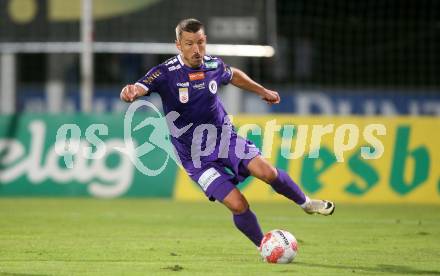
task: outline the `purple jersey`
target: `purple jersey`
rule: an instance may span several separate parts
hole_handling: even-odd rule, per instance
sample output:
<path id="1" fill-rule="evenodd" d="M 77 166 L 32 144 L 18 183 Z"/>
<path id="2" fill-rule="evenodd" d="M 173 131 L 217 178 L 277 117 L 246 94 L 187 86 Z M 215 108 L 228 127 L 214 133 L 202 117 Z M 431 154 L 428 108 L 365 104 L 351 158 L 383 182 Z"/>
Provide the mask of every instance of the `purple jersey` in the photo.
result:
<path id="1" fill-rule="evenodd" d="M 147 74 L 136 82 L 136 85 L 140 86 L 147 90 L 149 95 L 153 92 L 158 92 L 162 100 L 164 113 L 167 114 L 172 111 L 177 111 L 180 115 L 173 123 L 178 128 L 182 128 L 191 124 L 193 126 L 181 136 L 177 138 L 171 136 L 171 140 L 182 158 L 188 157 L 188 149 L 191 145 L 193 136 L 193 131 L 198 125 L 205 124 L 210 124 L 216 126 L 220 130 L 227 114 L 217 94 L 218 88 L 222 85 L 228 84 L 232 78 L 232 72 L 229 66 L 227 65 L 218 57 L 204 56 L 204 64 L 199 68 L 191 68 L 185 65 L 179 54 L 161 64 L 152 68 Z"/>
<path id="2" fill-rule="evenodd" d="M 176 150 L 183 166 L 191 178 L 198 183 L 205 193 L 211 199 L 222 200 L 233 189 L 235 184 L 244 180 L 249 174 L 247 166 L 251 159 L 260 153 L 253 143 L 237 135 L 217 94 L 218 88 L 229 83 L 232 78 L 232 70 L 218 57 L 204 56 L 204 64 L 199 68 L 191 68 L 185 65 L 178 55 L 151 69 L 144 77 L 137 81 L 136 85 L 140 86 L 147 90 L 149 95 L 153 92 L 159 93 L 165 114 L 178 113 L 178 117 L 171 123 L 167 120 L 171 135 L 170 139 Z M 203 125 L 211 125 L 217 132 L 215 137 L 197 132 L 199 126 L 203 128 Z M 204 155 L 196 156 L 202 151 L 202 144 L 205 148 L 213 145 L 213 151 Z M 173 128 L 186 130 L 176 136 Z M 242 149 L 246 156 L 236 154 L 238 148 Z M 200 150 L 194 151 L 194 144 L 200 145 Z M 229 173 L 225 168 L 229 168 L 234 174 Z M 227 138 L 223 139 L 225 133 Z"/>
<path id="3" fill-rule="evenodd" d="M 217 91 L 220 85 L 225 85 L 229 83 L 232 78 L 232 72 L 228 65 L 224 64 L 220 58 L 207 56 L 204 57 L 204 64 L 196 70 L 185 65 L 181 59 L 180 55 L 178 55 L 153 68 L 135 84 L 141 86 L 148 91 L 148 95 L 152 92 L 157 92 L 161 97 L 165 114 L 171 111 L 176 111 L 181 115 L 175 123 L 177 127 L 182 127 L 192 123 L 196 125 L 203 124 L 222 125 L 226 112 L 217 95 Z"/>

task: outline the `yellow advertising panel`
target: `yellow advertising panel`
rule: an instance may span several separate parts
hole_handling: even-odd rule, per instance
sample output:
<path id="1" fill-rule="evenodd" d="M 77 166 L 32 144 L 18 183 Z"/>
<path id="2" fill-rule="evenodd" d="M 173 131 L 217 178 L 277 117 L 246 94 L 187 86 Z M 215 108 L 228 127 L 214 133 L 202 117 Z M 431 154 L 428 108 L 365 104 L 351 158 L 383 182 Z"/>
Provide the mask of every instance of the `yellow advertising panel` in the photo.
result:
<path id="1" fill-rule="evenodd" d="M 440 204 L 440 119 L 434 118 L 398 117 L 394 118 L 372 117 L 305 117 L 283 116 L 235 116 L 233 121 L 239 133 L 253 141 L 261 150 L 262 154 L 275 166 L 288 172 L 292 178 L 310 197 L 334 200 L 335 202 L 354 203 L 430 203 Z M 260 201 L 279 201 L 285 199 L 273 191 L 271 187 L 262 181 L 250 177 L 239 186 L 249 200 Z M 179 170 L 176 180 L 174 198 L 184 200 L 207 200 L 196 183 L 192 182 L 183 170 Z"/>

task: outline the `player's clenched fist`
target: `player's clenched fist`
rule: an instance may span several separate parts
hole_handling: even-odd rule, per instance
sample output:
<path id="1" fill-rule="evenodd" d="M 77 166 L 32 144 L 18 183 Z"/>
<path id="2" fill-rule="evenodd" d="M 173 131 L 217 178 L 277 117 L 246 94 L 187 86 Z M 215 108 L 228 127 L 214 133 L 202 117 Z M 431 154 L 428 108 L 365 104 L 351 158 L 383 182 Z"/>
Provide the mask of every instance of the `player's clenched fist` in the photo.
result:
<path id="1" fill-rule="evenodd" d="M 145 94 L 142 88 L 139 87 L 135 85 L 129 84 L 131 85 L 126 85 L 122 90 L 120 96 L 121 100 L 125 101 L 126 102 L 132 102 L 138 98 L 139 97 L 144 95 Z"/>
<path id="2" fill-rule="evenodd" d="M 278 93 L 278 92 L 266 89 L 265 88 L 265 93 L 262 97 L 263 100 L 270 104 L 278 104 L 280 101 L 280 97 Z"/>

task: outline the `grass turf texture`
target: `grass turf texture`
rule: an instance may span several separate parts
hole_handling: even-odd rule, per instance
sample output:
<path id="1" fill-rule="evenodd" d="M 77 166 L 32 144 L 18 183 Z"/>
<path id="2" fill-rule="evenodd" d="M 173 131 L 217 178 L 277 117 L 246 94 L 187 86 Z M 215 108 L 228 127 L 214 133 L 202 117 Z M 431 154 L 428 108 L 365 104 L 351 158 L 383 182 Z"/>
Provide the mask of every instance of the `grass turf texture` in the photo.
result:
<path id="1" fill-rule="evenodd" d="M 255 275 L 349 275 L 357 274 L 368 275 L 440 275 L 440 206 L 404 205 L 338 205 L 333 217 L 310 216 L 291 203 L 253 203 L 252 208 L 258 216 L 264 231 L 280 228 L 293 232 L 299 242 L 299 254 L 292 264 L 282 265 L 263 264 L 253 244 L 234 228 L 229 212 L 221 205 L 207 202 L 193 203 L 137 199 L 99 200 L 92 199 L 0 199 L 0 275 L 74 275 L 78 274 L 109 275 Z"/>

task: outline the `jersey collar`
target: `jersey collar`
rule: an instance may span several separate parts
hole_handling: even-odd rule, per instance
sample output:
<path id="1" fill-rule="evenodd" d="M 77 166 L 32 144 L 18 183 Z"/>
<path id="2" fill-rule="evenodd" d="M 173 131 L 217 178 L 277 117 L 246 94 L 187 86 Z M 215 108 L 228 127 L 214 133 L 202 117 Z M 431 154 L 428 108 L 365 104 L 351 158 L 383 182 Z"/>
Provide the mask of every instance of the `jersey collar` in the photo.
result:
<path id="1" fill-rule="evenodd" d="M 180 54 L 179 55 L 178 53 L 177 58 L 179 62 L 183 69 L 184 68 L 191 70 L 198 71 L 205 70 L 204 62 L 204 58 L 201 60 L 203 60 L 203 64 L 198 68 L 192 68 L 188 66 L 184 63 Z"/>

